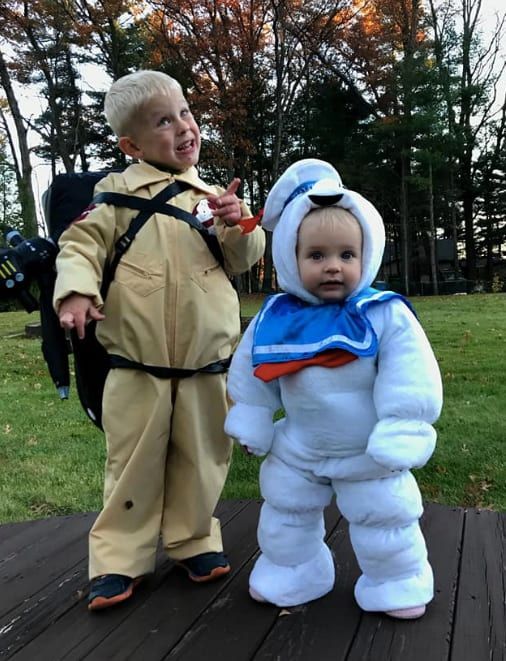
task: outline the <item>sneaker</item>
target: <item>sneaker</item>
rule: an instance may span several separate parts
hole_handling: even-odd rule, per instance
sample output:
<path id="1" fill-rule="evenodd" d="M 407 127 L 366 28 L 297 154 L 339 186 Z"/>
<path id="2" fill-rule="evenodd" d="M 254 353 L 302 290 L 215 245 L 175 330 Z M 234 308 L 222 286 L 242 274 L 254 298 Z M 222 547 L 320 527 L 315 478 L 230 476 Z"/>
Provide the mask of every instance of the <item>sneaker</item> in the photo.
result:
<path id="1" fill-rule="evenodd" d="M 195 582 L 205 582 L 214 580 L 230 572 L 230 566 L 226 557 L 223 552 L 207 552 L 177 562 L 177 564 L 186 570 L 190 579 Z"/>
<path id="2" fill-rule="evenodd" d="M 90 590 L 88 598 L 88 608 L 90 611 L 104 609 L 120 603 L 131 597 L 134 589 L 140 582 L 141 578 L 134 579 L 125 575 L 113 574 L 107 574 L 93 579 L 90 585 Z"/>
<path id="3" fill-rule="evenodd" d="M 426 610 L 425 604 L 420 606 L 414 607 L 389 611 L 386 611 L 386 614 L 391 617 L 399 619 L 415 619 L 419 618 L 423 616 Z"/>

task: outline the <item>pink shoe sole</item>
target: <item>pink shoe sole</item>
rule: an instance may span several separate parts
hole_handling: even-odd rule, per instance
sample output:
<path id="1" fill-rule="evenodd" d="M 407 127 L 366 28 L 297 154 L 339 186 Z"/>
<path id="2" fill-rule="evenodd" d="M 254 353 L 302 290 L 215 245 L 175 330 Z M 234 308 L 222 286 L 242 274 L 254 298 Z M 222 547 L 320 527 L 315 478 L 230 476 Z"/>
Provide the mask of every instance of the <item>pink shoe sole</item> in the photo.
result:
<path id="1" fill-rule="evenodd" d="M 394 618 L 403 619 L 416 619 L 424 615 L 426 609 L 425 604 L 421 606 L 403 609 L 394 610 L 390 611 L 386 611 L 386 615 Z"/>

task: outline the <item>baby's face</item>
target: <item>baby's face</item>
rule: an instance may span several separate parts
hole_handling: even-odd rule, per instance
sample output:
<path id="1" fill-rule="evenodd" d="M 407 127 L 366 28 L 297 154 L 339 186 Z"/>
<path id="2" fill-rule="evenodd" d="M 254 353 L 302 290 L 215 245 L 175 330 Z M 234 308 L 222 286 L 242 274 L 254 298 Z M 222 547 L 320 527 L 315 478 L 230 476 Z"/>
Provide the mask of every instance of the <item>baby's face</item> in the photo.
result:
<path id="1" fill-rule="evenodd" d="M 343 301 L 356 287 L 360 281 L 362 268 L 362 235 L 360 225 L 353 218 L 349 220 L 322 218 L 317 215 L 309 214 L 302 222 L 299 229 L 297 249 L 297 263 L 302 284 L 307 291 L 323 301 L 330 302 Z"/>
<path id="2" fill-rule="evenodd" d="M 154 96 L 144 104 L 134 119 L 135 126 L 131 140 L 138 153 L 133 157 L 156 164 L 178 171 L 183 171 L 198 163 L 200 148 L 200 134 L 198 126 L 183 95 L 178 89 L 170 90 L 170 95 L 161 94 Z"/>

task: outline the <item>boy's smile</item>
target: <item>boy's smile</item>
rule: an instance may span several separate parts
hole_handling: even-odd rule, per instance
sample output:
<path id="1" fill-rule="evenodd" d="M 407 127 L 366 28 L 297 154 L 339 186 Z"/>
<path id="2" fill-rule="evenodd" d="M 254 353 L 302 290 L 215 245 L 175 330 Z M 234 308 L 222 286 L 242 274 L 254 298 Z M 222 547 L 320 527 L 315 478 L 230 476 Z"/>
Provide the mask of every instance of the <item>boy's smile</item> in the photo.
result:
<path id="1" fill-rule="evenodd" d="M 120 147 L 127 154 L 135 158 L 179 171 L 183 171 L 198 163 L 200 148 L 200 132 L 197 124 L 190 111 L 186 100 L 179 90 L 173 89 L 170 95 L 162 94 L 155 95 L 145 103 L 134 120 L 136 124 L 129 137 L 121 137 L 119 141 Z"/>
<path id="2" fill-rule="evenodd" d="M 347 219 L 322 218 L 318 213 L 312 212 L 302 222 L 299 229 L 297 251 L 297 261 L 302 285 L 310 293 L 324 301 L 343 301 L 358 285 L 361 275 L 362 247 L 362 236 L 359 224 L 351 217 Z"/>

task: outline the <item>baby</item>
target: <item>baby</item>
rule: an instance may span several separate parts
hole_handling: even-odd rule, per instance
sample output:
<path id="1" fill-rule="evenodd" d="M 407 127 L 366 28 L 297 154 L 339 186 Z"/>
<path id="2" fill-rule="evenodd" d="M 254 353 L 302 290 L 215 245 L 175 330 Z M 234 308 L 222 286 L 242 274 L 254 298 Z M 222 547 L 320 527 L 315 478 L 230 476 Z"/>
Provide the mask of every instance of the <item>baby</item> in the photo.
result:
<path id="1" fill-rule="evenodd" d="M 383 222 L 375 207 L 360 195 L 344 188 L 337 172 L 328 163 L 308 158 L 290 166 L 268 194 L 262 227 L 273 232 L 273 259 L 283 293 L 267 299 L 247 330 L 232 360 L 227 389 L 234 404 L 227 416 L 225 429 L 250 453 L 267 456 L 260 470 L 260 488 L 264 499 L 257 533 L 261 552 L 250 577 L 250 594 L 256 600 L 290 607 L 321 597 L 333 588 L 335 573 L 331 552 L 324 541 L 323 511 L 335 494 L 338 507 L 349 522 L 351 541 L 362 573 L 355 586 L 356 601 L 365 611 L 382 611 L 396 618 L 420 618 L 433 596 L 433 576 L 419 522 L 423 510 L 420 492 L 410 469 L 424 466 L 435 448 L 436 435 L 433 425 L 441 412 L 442 387 L 439 369 L 428 341 L 407 300 L 393 292 L 381 292 L 370 287 L 381 264 L 385 241 Z M 286 416 L 274 424 L 273 415 L 282 407 Z"/>

